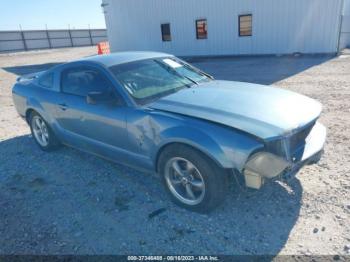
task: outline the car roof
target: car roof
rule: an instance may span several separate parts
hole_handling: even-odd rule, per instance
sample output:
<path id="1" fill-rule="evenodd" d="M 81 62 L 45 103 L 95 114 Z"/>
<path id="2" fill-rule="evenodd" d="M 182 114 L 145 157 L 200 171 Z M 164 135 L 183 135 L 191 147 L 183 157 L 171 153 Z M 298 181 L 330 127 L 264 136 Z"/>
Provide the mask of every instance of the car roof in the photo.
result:
<path id="1" fill-rule="evenodd" d="M 100 63 L 107 67 L 140 60 L 155 58 L 174 56 L 169 54 L 158 52 L 135 51 L 129 51 L 131 52 L 118 52 L 110 54 L 104 55 L 96 55 L 88 57 L 83 58 L 77 61 L 88 61 Z"/>

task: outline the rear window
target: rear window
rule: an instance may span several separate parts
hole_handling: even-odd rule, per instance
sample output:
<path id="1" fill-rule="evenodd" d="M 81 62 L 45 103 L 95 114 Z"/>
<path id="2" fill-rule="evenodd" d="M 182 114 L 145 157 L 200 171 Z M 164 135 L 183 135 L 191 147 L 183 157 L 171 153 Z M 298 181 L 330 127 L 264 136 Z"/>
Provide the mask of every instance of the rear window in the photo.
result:
<path id="1" fill-rule="evenodd" d="M 43 87 L 48 88 L 52 88 L 53 86 L 53 85 L 54 80 L 53 73 L 47 73 L 40 77 L 38 81 L 39 85 L 41 85 Z"/>

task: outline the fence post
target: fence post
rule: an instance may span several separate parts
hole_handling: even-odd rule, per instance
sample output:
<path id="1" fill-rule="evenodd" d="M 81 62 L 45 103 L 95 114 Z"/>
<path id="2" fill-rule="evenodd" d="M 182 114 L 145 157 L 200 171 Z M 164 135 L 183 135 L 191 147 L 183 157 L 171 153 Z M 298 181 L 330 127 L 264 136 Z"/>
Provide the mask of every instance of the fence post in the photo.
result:
<path id="1" fill-rule="evenodd" d="M 70 26 L 69 24 L 68 31 L 71 44 L 71 47 L 75 46 L 73 45 L 73 41 L 70 28 Z"/>
<path id="2" fill-rule="evenodd" d="M 24 48 L 25 51 L 29 50 L 28 49 L 25 37 L 22 29 L 21 25 L 19 25 L 20 29 L 20 32 Z"/>
<path id="3" fill-rule="evenodd" d="M 91 46 L 93 46 L 93 41 L 91 32 L 90 23 L 88 27 L 89 28 L 88 31 L 89 32 L 90 42 Z"/>
<path id="4" fill-rule="evenodd" d="M 47 27 L 47 23 L 46 25 L 46 35 L 48 42 L 50 50 L 51 48 L 52 50 L 52 45 L 51 40 L 49 34 L 48 28 Z"/>

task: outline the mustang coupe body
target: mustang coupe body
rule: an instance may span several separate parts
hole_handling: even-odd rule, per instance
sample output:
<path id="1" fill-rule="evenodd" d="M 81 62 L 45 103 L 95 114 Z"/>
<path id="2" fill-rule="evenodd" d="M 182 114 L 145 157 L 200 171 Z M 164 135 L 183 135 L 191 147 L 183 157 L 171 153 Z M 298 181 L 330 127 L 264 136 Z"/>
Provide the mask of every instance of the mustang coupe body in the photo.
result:
<path id="1" fill-rule="evenodd" d="M 17 111 L 29 124 L 35 141 L 41 149 L 48 151 L 65 144 L 147 172 L 155 172 L 159 174 L 171 198 L 176 203 L 193 211 L 204 212 L 212 210 L 223 201 L 227 190 L 228 176 L 240 176 L 247 187 L 258 189 L 268 180 L 291 178 L 304 165 L 319 161 L 326 138 L 326 130 L 318 121 L 321 111 L 320 103 L 302 95 L 273 87 L 239 82 L 219 81 L 215 80 L 209 75 L 181 60 L 169 54 L 151 52 L 127 52 L 108 55 L 88 57 L 80 60 L 59 65 L 47 71 L 21 77 L 17 81 L 13 88 L 13 98 Z"/>

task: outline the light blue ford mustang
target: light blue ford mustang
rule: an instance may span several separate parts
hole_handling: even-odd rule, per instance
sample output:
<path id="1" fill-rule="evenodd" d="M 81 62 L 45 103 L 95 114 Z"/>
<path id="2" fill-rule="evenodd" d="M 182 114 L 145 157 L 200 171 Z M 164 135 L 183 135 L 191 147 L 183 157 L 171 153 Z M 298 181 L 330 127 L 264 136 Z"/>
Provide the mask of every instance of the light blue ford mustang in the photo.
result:
<path id="1" fill-rule="evenodd" d="M 290 178 L 304 165 L 319 161 L 326 138 L 326 128 L 317 122 L 321 112 L 321 105 L 312 99 L 289 91 L 266 86 L 238 82 L 216 81 L 209 75 L 179 59 L 169 54 L 150 52 L 126 52 L 107 55 L 90 57 L 57 66 L 47 71 L 19 78 L 13 89 L 13 98 L 17 111 L 29 124 L 34 139 L 40 148 L 46 151 L 51 150 L 62 144 L 68 145 L 147 172 L 158 172 L 172 200 L 179 205 L 197 212 L 209 212 L 221 203 L 226 195 L 229 175 L 241 178 L 247 187 L 259 189 L 265 181 Z"/>

